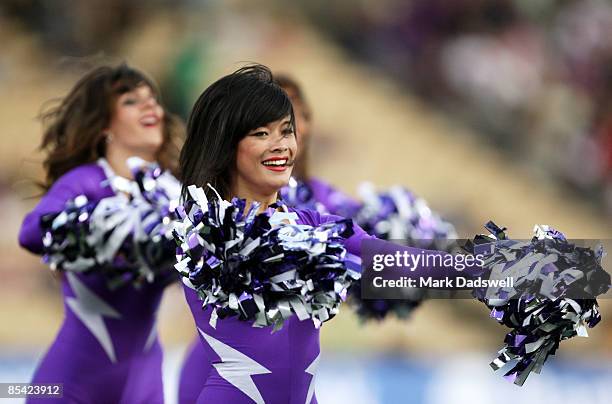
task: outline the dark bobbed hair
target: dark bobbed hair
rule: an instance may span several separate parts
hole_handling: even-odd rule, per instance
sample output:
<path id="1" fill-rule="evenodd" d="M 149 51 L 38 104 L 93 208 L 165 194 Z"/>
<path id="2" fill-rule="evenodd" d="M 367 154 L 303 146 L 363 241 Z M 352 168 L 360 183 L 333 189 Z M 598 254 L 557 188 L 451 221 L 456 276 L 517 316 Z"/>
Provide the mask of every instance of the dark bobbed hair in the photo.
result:
<path id="1" fill-rule="evenodd" d="M 295 127 L 295 122 L 292 105 L 286 93 L 274 81 L 270 69 L 260 64 L 252 64 L 241 68 L 213 83 L 200 95 L 193 108 L 188 121 L 186 141 L 180 155 L 180 169 L 183 186 L 182 198 L 188 198 L 187 186 L 192 185 L 203 187 L 208 196 L 214 196 L 213 192 L 206 185 L 211 184 L 225 200 L 231 198 L 230 191 L 231 181 L 236 168 L 237 144 L 252 130 L 281 119 L 286 116 L 290 116 L 291 125 Z"/>
<path id="2" fill-rule="evenodd" d="M 148 86 L 159 99 L 159 91 L 155 83 L 142 72 L 131 67 L 124 63 L 114 66 L 100 66 L 87 73 L 76 83 L 67 96 L 43 110 L 40 117 L 45 128 L 40 148 L 47 154 L 43 163 L 46 175 L 45 181 L 41 186 L 47 190 L 61 176 L 77 166 L 93 162 L 106 154 L 106 144 L 104 130 L 109 126 L 112 119 L 116 100 L 121 95 L 144 85 Z M 184 128 L 179 119 L 164 108 L 163 131 L 163 141 L 156 158 L 160 165 L 178 175 L 178 156 L 184 132 Z"/>

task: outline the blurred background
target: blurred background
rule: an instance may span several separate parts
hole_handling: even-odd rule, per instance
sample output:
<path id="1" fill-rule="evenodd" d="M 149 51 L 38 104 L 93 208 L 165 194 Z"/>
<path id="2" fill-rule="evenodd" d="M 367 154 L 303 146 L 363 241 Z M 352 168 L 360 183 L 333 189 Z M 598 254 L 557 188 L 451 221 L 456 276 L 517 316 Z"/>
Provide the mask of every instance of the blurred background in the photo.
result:
<path id="1" fill-rule="evenodd" d="M 0 382 L 26 382 L 57 331 L 64 315 L 58 285 L 39 259 L 18 248 L 17 235 L 22 218 L 35 204 L 40 192 L 34 183 L 42 179 L 39 111 L 45 102 L 64 95 L 82 74 L 95 64 L 125 61 L 149 73 L 159 83 L 168 108 L 186 118 L 196 97 L 213 81 L 250 61 L 266 64 L 275 71 L 291 74 L 301 83 L 314 112 L 313 148 L 310 153 L 312 172 L 352 195 L 363 180 L 384 187 L 399 183 L 411 189 L 457 226 L 460 238 L 483 232 L 482 225 L 490 220 L 507 227 L 512 238 L 529 238 L 534 224 L 551 224 L 571 238 L 612 239 L 612 2 L 601 0 L 414 0 L 258 1 L 153 0 L 145 2 L 125 0 L 3 0 L 0 4 L 0 222 L 5 230 L 0 234 Z M 585 337 L 563 342 L 557 356 L 550 359 L 541 375 L 532 374 L 522 389 L 494 374 L 487 364 L 501 347 L 506 329 L 492 320 L 483 304 L 466 300 L 429 300 L 410 320 L 362 325 L 348 309 L 322 329 L 323 360 L 316 384 L 320 403 L 524 403 L 608 403 L 612 376 L 612 304 L 602 300 L 602 322 Z M 168 403 L 175 402 L 177 369 L 195 330 L 179 287 L 174 285 L 166 291 L 160 315 L 161 336 L 165 347 L 165 386 Z"/>

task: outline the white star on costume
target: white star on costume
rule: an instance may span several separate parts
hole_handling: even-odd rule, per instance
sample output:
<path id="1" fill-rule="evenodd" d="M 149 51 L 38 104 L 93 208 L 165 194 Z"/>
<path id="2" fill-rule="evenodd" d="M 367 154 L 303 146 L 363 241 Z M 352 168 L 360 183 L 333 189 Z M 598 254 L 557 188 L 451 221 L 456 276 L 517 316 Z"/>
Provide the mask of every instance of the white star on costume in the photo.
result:
<path id="1" fill-rule="evenodd" d="M 103 300 L 87 288 L 78 278 L 75 274 L 67 271 L 66 275 L 69 283 L 75 295 L 66 299 L 66 303 L 74 313 L 82 322 L 98 341 L 112 362 L 116 363 L 116 357 L 111 337 L 107 329 L 102 316 L 113 318 L 121 318 L 120 314 Z"/>
<path id="2" fill-rule="evenodd" d="M 311 363 L 305 370 L 305 372 L 312 375 L 311 381 L 309 387 L 305 404 L 310 404 L 314 394 L 315 383 L 315 379 L 316 371 L 318 367 L 320 357 L 320 353 Z"/>
<path id="3" fill-rule="evenodd" d="M 221 377 L 241 391 L 258 404 L 265 404 L 262 396 L 251 377 L 252 375 L 265 374 L 272 372 L 241 352 L 206 334 L 202 330 L 197 329 L 210 346 L 221 359 L 222 363 L 216 363 L 214 366 Z"/>

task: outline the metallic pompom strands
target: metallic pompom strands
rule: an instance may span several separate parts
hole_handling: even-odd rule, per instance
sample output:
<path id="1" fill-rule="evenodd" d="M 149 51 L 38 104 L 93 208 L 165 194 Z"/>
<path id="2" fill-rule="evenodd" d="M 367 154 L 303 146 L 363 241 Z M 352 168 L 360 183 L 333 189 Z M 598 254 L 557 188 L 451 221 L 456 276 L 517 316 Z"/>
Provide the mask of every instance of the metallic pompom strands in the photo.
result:
<path id="1" fill-rule="evenodd" d="M 438 215 L 430 209 L 425 200 L 417 197 L 405 188 L 398 186 L 391 187 L 387 192 L 376 192 L 372 184 L 365 183 L 360 186 L 359 191 L 363 205 L 354 220 L 368 233 L 385 240 L 401 240 L 414 247 L 429 248 L 446 251 L 455 241 L 457 234 L 453 225 L 445 221 Z"/>
<path id="2" fill-rule="evenodd" d="M 313 210 L 323 214 L 330 214 L 340 216 L 346 218 L 354 218 L 360 208 L 360 204 L 342 192 L 333 188 L 328 186 L 324 187 L 325 202 L 317 200 L 317 195 L 310 183 L 299 180 L 291 177 L 288 184 L 279 191 L 280 196 L 284 203 L 288 206 L 303 210 Z"/>
<path id="3" fill-rule="evenodd" d="M 311 188 L 307 183 L 294 179 L 296 178 L 291 177 L 288 184 L 282 188 L 279 192 L 281 198 L 286 205 L 292 207 L 299 209 L 307 209 L 316 211 L 325 214 L 325 213 L 330 214 L 329 210 L 321 203 L 315 199 L 313 190 Z"/>
<path id="4" fill-rule="evenodd" d="M 505 366 L 505 378 L 518 385 L 523 385 L 531 371 L 539 373 L 548 357 L 557 351 L 560 341 L 577 336 L 587 336 L 586 326 L 593 327 L 601 320 L 596 297 L 607 292 L 610 286 L 610 275 L 601 267 L 602 249 L 595 251 L 569 243 L 563 234 L 547 226 L 538 226 L 534 228 L 535 235 L 530 242 L 521 242 L 507 239 L 505 232 L 490 221 L 486 227 L 493 236 L 478 236 L 474 244 L 484 246 L 491 253 L 486 253 L 485 268 L 490 269 L 490 278 L 512 276 L 515 286 L 502 288 L 475 289 L 472 294 L 491 309 L 491 317 L 513 330 L 505 336 L 505 345 L 499 352 L 499 356 L 490 363 L 495 371 Z"/>
<path id="5" fill-rule="evenodd" d="M 197 291 L 205 306 L 210 304 L 215 310 L 210 323 L 215 326 L 217 317 L 237 316 L 241 320 L 252 321 L 254 327 L 274 326 L 277 331 L 290 316 L 295 315 L 301 320 L 311 319 L 316 327 L 333 317 L 338 311 L 340 303 L 345 299 L 347 289 L 360 275 L 357 269 L 360 259 L 347 253 L 342 241 L 352 234 L 352 222 L 348 220 L 326 223 L 317 227 L 286 223 L 298 216 L 294 213 L 278 212 L 274 206 L 257 215 L 259 205 L 255 203 L 245 212 L 245 201 L 234 198 L 231 203 L 219 197 L 209 201 L 201 187 L 189 186 L 190 199 L 176 211 L 180 219 L 174 232 L 178 247 L 176 268 L 184 278 L 184 283 Z"/>
<path id="6" fill-rule="evenodd" d="M 49 265 L 52 270 L 66 270 L 78 272 L 84 272 L 100 264 L 97 259 L 95 248 L 86 241 L 89 235 L 89 223 L 92 212 L 96 206 L 88 201 L 87 196 L 81 195 L 66 203 L 66 207 L 61 213 L 44 215 L 41 219 L 41 227 L 43 231 L 43 243 L 45 250 L 43 261 Z"/>
<path id="7" fill-rule="evenodd" d="M 169 276 L 167 271 L 174 259 L 174 244 L 172 238 L 173 213 L 176 208 L 180 191 L 180 183 L 168 173 L 163 172 L 157 164 L 144 164 L 143 160 L 132 158 L 127 161 L 134 175 L 134 183 L 120 178 L 110 178 L 114 188 L 119 190 L 115 195 L 102 199 L 96 204 L 89 202 L 85 196 L 81 195 L 67 202 L 65 210 L 59 213 L 46 215 L 41 218 L 41 225 L 44 235 L 43 242 L 45 250 L 44 261 L 50 265 L 53 270 L 63 270 L 80 272 L 99 271 L 107 277 L 109 287 L 116 288 L 130 282 L 138 285 L 145 281 L 152 282 L 157 275 Z"/>
<path id="8" fill-rule="evenodd" d="M 449 251 L 454 244 L 457 235 L 453 225 L 445 221 L 430 209 L 424 199 L 417 197 L 403 187 L 395 186 L 384 192 L 377 192 L 371 183 L 365 183 L 358 187 L 362 202 L 359 206 L 353 202 L 345 204 L 346 196 L 342 197 L 337 190 L 335 195 L 327 195 L 325 206 L 316 199 L 314 193 L 308 183 L 291 178 L 289 184 L 281 189 L 280 193 L 284 202 L 295 208 L 315 210 L 323 214 L 331 214 L 350 218 L 368 233 L 385 240 L 396 241 L 415 247 Z M 400 318 L 407 318 L 420 304 L 425 297 L 423 291 L 415 289 L 407 292 L 404 299 L 361 299 L 361 283 L 357 281 L 350 291 L 350 302 L 361 319 L 365 321 L 373 319 L 382 320 L 389 314 L 393 314 Z"/>
<path id="9" fill-rule="evenodd" d="M 400 242 L 407 245 L 415 247 L 445 251 L 450 251 L 455 244 L 457 236 L 454 226 L 442 219 L 430 209 L 424 199 L 419 198 L 403 187 L 395 186 L 384 192 L 376 192 L 372 184 L 365 183 L 360 186 L 359 193 L 364 204 L 355 216 L 355 222 L 367 232 L 381 239 Z M 425 291 L 417 289 L 407 290 L 404 299 L 361 299 L 360 287 L 356 287 L 355 291 L 351 293 L 351 299 L 360 317 L 366 320 L 374 318 L 380 320 L 392 313 L 399 318 L 408 318 L 426 297 Z"/>

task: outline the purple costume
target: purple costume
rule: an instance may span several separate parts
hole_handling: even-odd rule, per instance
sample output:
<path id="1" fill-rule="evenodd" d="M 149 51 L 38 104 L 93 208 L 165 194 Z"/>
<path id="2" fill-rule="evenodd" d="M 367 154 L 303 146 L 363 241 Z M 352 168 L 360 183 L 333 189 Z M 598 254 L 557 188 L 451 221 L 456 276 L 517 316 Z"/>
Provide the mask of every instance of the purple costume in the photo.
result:
<path id="1" fill-rule="evenodd" d="M 212 368 L 210 364 L 210 356 L 205 351 L 205 346 L 196 338 L 190 346 L 187 353 L 181 370 L 179 386 L 179 403 L 182 404 L 192 403 L 196 401 Z M 312 178 L 306 182 L 309 188 L 313 202 L 321 204 L 324 209 L 329 212 L 336 212 L 340 209 L 343 213 L 358 209 L 360 203 L 347 195 L 339 191 L 326 182 L 316 178 Z M 197 306 L 195 302 L 196 297 L 194 291 L 187 292 L 187 295 L 192 310 Z M 318 336 L 317 338 L 317 353 L 318 351 Z M 305 224 L 314 224 L 307 221 Z M 207 311 L 208 317 L 211 313 Z M 297 320 L 293 318 L 292 322 Z"/>
<path id="2" fill-rule="evenodd" d="M 160 279 L 137 288 L 130 284 L 115 290 L 109 290 L 103 277 L 94 271 L 87 273 L 64 272 L 62 278 L 65 318 L 58 335 L 37 368 L 31 383 L 63 383 L 63 398 L 56 401 L 66 403 L 163 403 L 162 364 L 162 352 L 156 332 L 157 310 L 168 279 Z M 112 186 L 100 184 L 114 175 L 104 159 L 96 163 L 79 166 L 58 179 L 32 212 L 27 215 L 20 230 L 19 241 L 21 246 L 36 254 L 42 254 L 43 248 L 40 219 L 44 214 L 62 211 L 67 201 L 79 195 L 85 195 L 90 201 L 95 202 L 115 194 Z M 54 401 L 48 398 L 27 401 L 47 403 Z"/>
<path id="3" fill-rule="evenodd" d="M 201 350 L 192 348 L 192 355 L 202 355 L 201 359 L 193 369 L 184 369 L 194 388 L 198 377 L 203 387 L 197 399 L 198 403 L 230 403 L 307 404 L 316 403 L 314 391 L 316 369 L 319 361 L 319 331 L 311 321 L 300 321 L 294 316 L 285 321 L 283 328 L 272 334 L 272 327 L 255 328 L 248 322 L 229 317 L 211 322 L 213 311 L 210 307 L 202 308 L 202 302 L 188 281 L 184 286 L 186 298 L 192 312 L 200 338 Z M 344 241 L 344 246 L 349 253 L 360 256 L 362 241 L 370 239 L 375 245 L 376 251 L 383 254 L 392 254 L 400 250 L 412 255 L 423 253 L 437 255 L 444 252 L 425 250 L 393 244 L 368 235 L 359 226 L 353 226 L 354 234 Z M 317 211 L 290 209 L 297 223 L 315 227 L 342 219 L 338 216 L 322 215 Z M 436 277 L 454 276 L 451 268 L 436 273 Z M 411 273 L 415 277 L 422 276 L 430 268 L 422 267 Z M 180 403 L 188 403 L 187 398 L 183 396 Z M 398 272 L 398 276 L 409 273 Z"/>
<path id="4" fill-rule="evenodd" d="M 200 361 L 191 364 L 194 368 L 184 368 L 183 372 L 187 371 L 192 387 L 200 386 L 201 390 L 197 403 L 226 403 L 309 404 L 316 403 L 314 391 L 315 375 L 320 353 L 319 338 L 319 329 L 315 328 L 311 321 L 299 321 L 295 316 L 285 321 L 283 329 L 271 334 L 272 327 L 254 328 L 249 322 L 241 321 L 233 317 L 217 321 L 214 329 L 210 324 L 211 308 L 202 309 L 202 302 L 190 287 L 184 286 L 186 298 L 195 320 L 200 336 L 200 349 L 193 348 L 189 361 L 200 356 Z M 340 219 L 335 216 L 322 216 L 316 211 L 296 210 L 298 224 L 317 226 L 323 223 Z M 358 255 L 360 251 L 360 242 L 365 237 L 370 237 L 359 228 L 355 228 L 355 234 L 345 242 L 345 246 L 349 252 Z M 188 404 L 187 398 L 183 395 L 179 402 Z"/>

